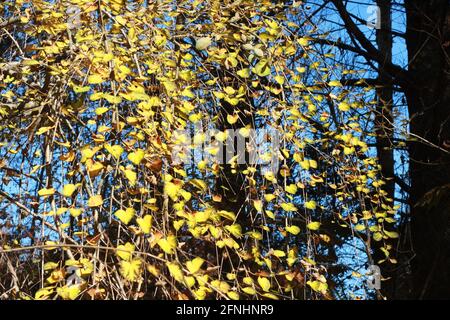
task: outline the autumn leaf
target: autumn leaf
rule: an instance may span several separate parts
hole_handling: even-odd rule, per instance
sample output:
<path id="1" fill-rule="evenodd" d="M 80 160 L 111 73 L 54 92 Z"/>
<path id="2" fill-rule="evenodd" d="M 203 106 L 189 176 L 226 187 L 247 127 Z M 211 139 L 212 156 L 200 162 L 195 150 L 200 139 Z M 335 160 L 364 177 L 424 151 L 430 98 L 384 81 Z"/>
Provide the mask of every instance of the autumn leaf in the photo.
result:
<path id="1" fill-rule="evenodd" d="M 97 207 L 102 205 L 103 203 L 103 199 L 101 195 L 99 194 L 98 194 L 90 197 L 88 201 L 88 207 Z"/>
<path id="2" fill-rule="evenodd" d="M 304 207 L 307 209 L 313 210 L 316 209 L 317 205 L 315 201 L 314 200 L 310 200 L 310 201 L 305 202 Z"/>
<path id="3" fill-rule="evenodd" d="M 62 298 L 65 300 L 75 300 L 79 294 L 80 294 L 81 290 L 79 285 L 73 285 L 71 286 L 65 286 L 57 288 L 57 294 Z"/>
<path id="4" fill-rule="evenodd" d="M 321 225 L 321 223 L 319 222 L 311 222 L 307 224 L 307 228 L 314 231 L 319 229 Z"/>
<path id="5" fill-rule="evenodd" d="M 258 283 L 263 290 L 267 292 L 269 291 L 271 286 L 270 281 L 265 277 L 258 277 L 257 282 L 258 280 Z"/>
<path id="6" fill-rule="evenodd" d="M 151 215 L 145 215 L 145 216 L 141 218 L 137 218 L 136 221 L 141 229 L 145 234 L 149 234 L 151 229 L 153 219 Z"/>
<path id="7" fill-rule="evenodd" d="M 71 197 L 77 188 L 78 186 L 74 184 L 65 184 L 61 193 L 64 197 Z"/>
<path id="8" fill-rule="evenodd" d="M 139 259 L 129 261 L 123 260 L 120 263 L 120 272 L 125 279 L 132 282 L 137 281 L 140 276 L 141 272 L 142 261 Z"/>
<path id="9" fill-rule="evenodd" d="M 123 147 L 119 145 L 114 145 L 112 146 L 108 144 L 107 143 L 104 147 L 114 158 L 119 159 L 124 150 L 123 151 Z"/>
<path id="10" fill-rule="evenodd" d="M 197 273 L 200 269 L 204 262 L 204 259 L 200 258 L 201 257 L 197 257 L 192 260 L 186 262 L 186 266 L 190 273 L 191 272 L 193 274 Z"/>
<path id="11" fill-rule="evenodd" d="M 168 254 L 172 254 L 174 253 L 177 246 L 176 236 L 170 236 L 169 237 L 161 239 L 157 242 L 159 246 L 164 252 Z"/>
<path id="12" fill-rule="evenodd" d="M 125 210 L 121 209 L 117 210 L 114 214 L 121 222 L 127 225 L 128 225 L 131 220 L 134 216 L 135 214 L 135 210 L 132 208 L 126 208 Z"/>
<path id="13" fill-rule="evenodd" d="M 290 234 L 296 235 L 300 233 L 300 228 L 298 226 L 292 225 L 290 226 L 288 226 L 285 228 L 287 232 L 292 233 Z"/>
<path id="14" fill-rule="evenodd" d="M 211 38 L 207 37 L 201 37 L 203 38 L 198 38 L 196 41 L 196 45 L 195 45 L 197 50 L 204 50 L 210 46 L 211 44 Z"/>
<path id="15" fill-rule="evenodd" d="M 254 207 L 258 212 L 262 212 L 263 210 L 263 205 L 261 200 L 254 200 L 253 203 Z"/>
<path id="16" fill-rule="evenodd" d="M 55 127 L 50 126 L 48 127 L 43 127 L 39 128 L 36 132 L 36 135 L 41 135 L 45 133 L 54 128 Z"/>
<path id="17" fill-rule="evenodd" d="M 38 191 L 38 195 L 42 197 L 50 196 L 54 194 L 55 193 L 55 189 L 53 188 L 43 188 Z"/>
<path id="18" fill-rule="evenodd" d="M 104 80 L 102 76 L 98 74 L 93 74 L 88 77 L 88 83 L 91 84 L 99 84 L 103 82 L 104 82 Z"/>
<path id="19" fill-rule="evenodd" d="M 130 260 L 133 252 L 134 252 L 135 248 L 136 247 L 132 244 L 128 242 L 124 245 L 121 245 L 117 246 L 116 254 L 123 260 Z"/>
<path id="20" fill-rule="evenodd" d="M 139 165 L 144 158 L 145 154 L 144 150 L 140 149 L 139 149 L 134 152 L 129 153 L 127 157 L 133 164 L 138 165 Z"/>
<path id="21" fill-rule="evenodd" d="M 172 262 L 167 262 L 166 264 L 168 268 L 170 274 L 176 281 L 180 282 L 184 282 L 184 275 L 182 270 L 178 263 Z"/>

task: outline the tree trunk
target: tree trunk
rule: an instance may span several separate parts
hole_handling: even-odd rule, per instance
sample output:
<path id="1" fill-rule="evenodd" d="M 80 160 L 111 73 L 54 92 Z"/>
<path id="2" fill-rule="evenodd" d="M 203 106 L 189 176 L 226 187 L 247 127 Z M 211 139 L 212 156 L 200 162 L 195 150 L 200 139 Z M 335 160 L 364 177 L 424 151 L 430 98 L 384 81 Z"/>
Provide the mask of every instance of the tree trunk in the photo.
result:
<path id="1" fill-rule="evenodd" d="M 429 299 L 450 298 L 450 188 L 446 187 L 450 182 L 450 159 L 449 155 L 450 135 L 450 85 L 449 48 L 450 34 L 449 30 L 450 12 L 449 0 L 406 0 L 407 25 L 406 44 L 408 49 L 409 73 L 412 85 L 406 90 L 410 120 L 410 130 L 414 137 L 422 137 L 410 145 L 411 211 L 411 228 L 415 257 L 412 262 L 412 283 L 411 298 Z"/>
<path id="2" fill-rule="evenodd" d="M 383 72 L 379 72 L 378 81 L 384 85 L 377 89 L 378 104 L 377 105 L 377 115 L 375 121 L 377 137 L 377 153 L 382 169 L 382 173 L 384 177 L 389 179 L 385 186 L 385 190 L 390 198 L 394 199 L 395 183 L 393 178 L 394 174 L 394 161 L 392 145 L 393 131 L 392 102 L 393 98 L 392 77 Z M 392 37 L 391 4 L 391 0 L 377 0 L 377 4 L 380 8 L 381 28 L 376 31 L 376 39 L 379 51 L 383 57 L 384 62 L 379 64 L 379 69 L 384 71 L 386 63 L 392 63 L 392 49 L 393 41 Z"/>
<path id="3" fill-rule="evenodd" d="M 384 72 L 386 64 L 392 63 L 392 51 L 393 41 L 392 34 L 391 5 L 391 0 L 376 0 L 377 5 L 380 9 L 380 28 L 376 30 L 376 40 L 379 51 L 383 58 L 382 62 L 378 63 L 378 67 L 379 71 L 377 81 L 384 85 L 376 89 L 378 101 L 376 109 L 375 125 L 377 154 L 381 168 L 381 172 L 386 181 L 384 188 L 389 198 L 394 199 L 395 188 L 394 175 L 394 161 L 392 143 L 394 130 L 393 129 L 392 103 L 393 97 L 392 78 L 388 73 Z M 394 278 L 392 272 L 392 264 L 384 263 L 380 265 L 382 276 L 387 280 L 383 281 L 381 291 L 383 295 L 389 298 L 394 298 Z M 376 248 L 374 252 L 374 257 L 375 263 L 386 258 L 382 251 Z"/>

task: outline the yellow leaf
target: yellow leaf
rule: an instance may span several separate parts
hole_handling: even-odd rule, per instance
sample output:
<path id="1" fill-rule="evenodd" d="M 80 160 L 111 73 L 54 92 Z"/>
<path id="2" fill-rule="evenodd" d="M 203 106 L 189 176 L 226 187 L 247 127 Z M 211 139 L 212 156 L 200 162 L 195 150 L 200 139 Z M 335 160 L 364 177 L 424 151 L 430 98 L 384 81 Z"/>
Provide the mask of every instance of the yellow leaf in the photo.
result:
<path id="1" fill-rule="evenodd" d="M 261 77 L 263 77 L 267 76 L 271 73 L 271 69 L 269 64 L 265 59 L 264 61 L 263 59 L 259 61 L 252 70 L 254 73 Z"/>
<path id="2" fill-rule="evenodd" d="M 191 179 L 190 182 L 193 185 L 204 192 L 207 190 L 207 183 L 206 185 L 205 181 L 198 179 Z"/>
<path id="3" fill-rule="evenodd" d="M 321 223 L 319 222 L 311 222 L 307 224 L 307 228 L 311 230 L 318 230 L 320 227 Z"/>
<path id="4" fill-rule="evenodd" d="M 129 180 L 131 186 L 134 186 L 137 180 L 137 173 L 134 171 L 130 169 L 126 169 L 122 171 L 124 172 L 126 178 Z"/>
<path id="5" fill-rule="evenodd" d="M 243 283 L 249 286 L 253 285 L 254 282 L 252 278 L 250 277 L 244 277 L 242 281 L 243 281 Z"/>
<path id="6" fill-rule="evenodd" d="M 46 300 L 49 296 L 49 295 L 53 293 L 55 291 L 51 288 L 40 288 L 35 294 L 35 299 L 38 300 Z"/>
<path id="7" fill-rule="evenodd" d="M 307 281 L 307 283 L 313 290 L 317 292 L 326 293 L 327 289 L 328 289 L 328 285 L 327 284 L 320 281 L 315 280 L 313 281 Z"/>
<path id="8" fill-rule="evenodd" d="M 95 74 L 88 77 L 88 83 L 91 84 L 99 84 L 103 82 L 104 80 L 99 74 Z"/>
<path id="9" fill-rule="evenodd" d="M 265 212 L 268 217 L 274 220 L 276 219 L 276 218 L 273 212 L 269 210 L 266 210 Z"/>
<path id="10" fill-rule="evenodd" d="M 300 233 L 300 228 L 298 226 L 292 225 L 293 226 L 288 226 L 285 228 L 287 232 L 292 233 L 290 234 L 296 235 Z"/>
<path id="11" fill-rule="evenodd" d="M 327 84 L 331 87 L 342 87 L 342 83 L 341 85 L 340 81 L 336 80 L 332 80 L 334 81 L 331 81 Z"/>
<path id="12" fill-rule="evenodd" d="M 58 288 L 57 289 L 57 294 L 62 298 L 65 300 L 74 300 L 80 293 L 81 292 L 80 287 L 79 285 L 74 285 L 70 286 L 66 286 Z"/>
<path id="13" fill-rule="evenodd" d="M 166 264 L 169 270 L 170 275 L 177 281 L 183 283 L 184 281 L 184 276 L 181 268 L 178 263 L 172 262 L 167 262 Z"/>
<path id="14" fill-rule="evenodd" d="M 86 86 L 82 87 L 81 86 L 73 85 L 73 89 L 75 93 L 83 93 L 88 92 L 91 88 L 90 86 Z"/>
<path id="15" fill-rule="evenodd" d="M 243 78 L 249 78 L 250 76 L 250 72 L 249 68 L 244 68 L 246 69 L 242 69 L 236 72 L 237 74 L 238 75 Z"/>
<path id="16" fill-rule="evenodd" d="M 58 265 L 57 263 L 53 262 L 48 262 L 44 264 L 44 270 L 51 270 L 55 269 Z"/>
<path id="17" fill-rule="evenodd" d="M 86 164 L 89 176 L 92 178 L 96 177 L 102 170 L 104 167 L 102 163 L 100 162 L 92 162 L 92 161 L 90 158 Z"/>
<path id="18" fill-rule="evenodd" d="M 315 207 L 317 206 L 315 201 L 314 200 L 310 200 L 310 201 L 305 202 L 304 207 L 307 209 L 313 210 L 317 208 Z"/>
<path id="19" fill-rule="evenodd" d="M 278 75 L 274 77 L 275 80 L 278 84 L 283 85 L 285 80 L 286 79 L 282 76 Z"/>
<path id="20" fill-rule="evenodd" d="M 298 38 L 297 41 L 301 46 L 308 46 L 309 42 L 309 40 L 307 38 L 301 37 L 302 38 Z"/>
<path id="21" fill-rule="evenodd" d="M 92 94 L 91 94 L 89 98 L 92 101 L 96 101 L 102 98 L 103 98 L 104 94 L 103 92 L 97 92 Z M 91 89 L 89 88 L 91 87 L 87 86 L 88 89 Z"/>
<path id="22" fill-rule="evenodd" d="M 195 299 L 200 300 L 204 300 L 206 298 L 206 294 L 207 288 L 203 287 L 201 287 L 198 289 L 191 292 L 194 294 Z"/>
<path id="23" fill-rule="evenodd" d="M 256 294 L 256 292 L 254 288 L 250 287 L 245 287 L 241 289 L 243 290 L 242 291 L 247 294 L 252 295 Z"/>
<path id="24" fill-rule="evenodd" d="M 55 189 L 53 188 L 43 188 L 38 191 L 38 195 L 43 197 L 48 196 L 50 196 L 54 194 L 55 193 Z"/>
<path id="25" fill-rule="evenodd" d="M 283 210 L 288 211 L 297 211 L 297 209 L 294 204 L 290 203 L 282 203 L 281 206 Z"/>
<path id="26" fill-rule="evenodd" d="M 74 217 L 78 217 L 83 211 L 83 209 L 79 208 L 70 208 L 69 211 L 70 215 Z"/>
<path id="27" fill-rule="evenodd" d="M 193 287 L 195 284 L 195 278 L 192 276 L 186 276 L 185 278 L 184 276 L 184 281 L 185 285 L 189 288 Z"/>
<path id="28" fill-rule="evenodd" d="M 151 229 L 152 223 L 152 219 L 153 219 L 151 215 L 146 215 L 142 218 L 137 218 L 136 220 L 138 224 L 141 229 L 145 234 L 149 234 Z"/>
<path id="29" fill-rule="evenodd" d="M 138 165 L 139 165 L 144 158 L 145 154 L 144 150 L 140 149 L 139 149 L 134 152 L 132 152 L 128 154 L 128 158 L 133 164 Z"/>
<path id="30" fill-rule="evenodd" d="M 117 210 L 114 215 L 123 223 L 127 225 L 135 215 L 135 210 L 132 208 L 126 208 L 125 210 L 121 209 Z"/>
<path id="31" fill-rule="evenodd" d="M 47 241 L 46 240 L 45 245 L 50 246 L 45 248 L 48 250 L 53 250 L 57 248 L 58 247 L 54 247 L 50 245 L 54 245 L 57 243 L 53 241 Z"/>
<path id="32" fill-rule="evenodd" d="M 274 172 L 269 172 L 271 171 L 267 172 L 264 175 L 264 176 L 267 180 L 272 182 L 275 183 L 276 183 L 276 178 L 274 174 L 272 173 Z"/>
<path id="33" fill-rule="evenodd" d="M 273 300 L 278 300 L 279 298 L 275 295 L 271 293 L 266 293 L 262 294 L 262 296 Z"/>
<path id="34" fill-rule="evenodd" d="M 116 254 L 123 260 L 130 260 L 133 252 L 134 252 L 135 248 L 136 247 L 132 244 L 128 242 L 124 245 L 121 245 L 117 246 Z"/>
<path id="35" fill-rule="evenodd" d="M 121 269 L 120 270 L 121 274 L 128 280 L 132 282 L 137 281 L 140 275 L 141 271 L 142 260 L 136 259 L 131 261 L 126 261 L 124 260 L 120 262 Z"/>
<path id="36" fill-rule="evenodd" d="M 341 102 L 340 104 L 339 102 L 338 109 L 344 112 L 350 110 L 350 106 L 345 102 Z"/>
<path id="37" fill-rule="evenodd" d="M 196 49 L 199 50 L 203 50 L 208 48 L 211 44 L 211 38 L 209 37 L 201 37 L 196 40 Z"/>
<path id="38" fill-rule="evenodd" d="M 228 135 L 226 131 L 222 131 L 218 132 L 215 136 L 218 141 L 223 142 L 227 139 Z"/>
<path id="39" fill-rule="evenodd" d="M 309 164 L 311 168 L 317 168 L 317 161 L 313 160 L 309 159 L 311 160 L 308 160 Z"/>
<path id="40" fill-rule="evenodd" d="M 88 206 L 91 207 L 97 207 L 102 205 L 103 204 L 103 200 L 102 196 L 98 194 L 99 195 L 95 195 L 89 198 L 88 202 Z"/>
<path id="41" fill-rule="evenodd" d="M 174 251 L 177 246 L 177 241 L 175 236 L 169 236 L 165 239 L 159 239 L 157 243 L 162 250 L 168 254 L 172 254 L 176 251 Z"/>
<path id="42" fill-rule="evenodd" d="M 29 66 L 36 65 L 40 64 L 40 62 L 36 60 L 32 59 L 24 59 L 22 62 L 23 65 Z"/>
<path id="43" fill-rule="evenodd" d="M 233 300 L 239 300 L 239 294 L 237 292 L 233 291 L 228 291 L 230 292 L 227 292 L 228 297 Z"/>
<path id="44" fill-rule="evenodd" d="M 373 239 L 376 241 L 378 241 L 382 240 L 383 236 L 380 232 L 375 232 L 373 235 Z"/>
<path id="45" fill-rule="evenodd" d="M 258 280 L 258 283 L 263 290 L 267 292 L 270 290 L 271 285 L 269 280 L 265 277 L 258 277 L 257 282 Z"/>
<path id="46" fill-rule="evenodd" d="M 190 261 L 188 261 L 186 262 L 186 266 L 190 273 L 191 272 L 193 274 L 197 273 L 200 269 L 204 262 L 204 259 L 200 258 L 202 257 L 197 257 Z"/>
<path id="47" fill-rule="evenodd" d="M 227 282 L 218 280 L 215 280 L 211 281 L 211 286 L 215 287 L 216 289 L 217 290 L 223 293 L 228 293 L 231 288 L 229 284 Z"/>
<path id="48" fill-rule="evenodd" d="M 219 210 L 221 211 L 218 211 L 218 214 L 223 217 L 229 220 L 235 221 L 234 220 L 236 219 L 236 215 L 232 212 L 223 210 Z"/>
<path id="49" fill-rule="evenodd" d="M 263 205 L 261 200 L 255 200 L 253 203 L 253 204 L 255 208 L 258 212 L 262 212 L 263 210 Z"/>
<path id="50" fill-rule="evenodd" d="M 284 251 L 280 250 L 274 250 L 273 253 L 273 255 L 279 258 L 284 257 L 286 255 Z"/>
<path id="51" fill-rule="evenodd" d="M 105 149 L 117 159 L 119 159 L 122 153 L 123 153 L 123 149 L 122 146 L 118 145 L 110 146 L 112 145 L 106 144 L 105 147 Z"/>
<path id="52" fill-rule="evenodd" d="M 74 193 L 77 187 L 77 185 L 73 184 L 66 184 L 65 186 L 64 184 L 63 190 L 61 194 L 66 197 L 71 197 L 73 193 Z"/>
<path id="53" fill-rule="evenodd" d="M 95 109 L 96 116 L 97 115 L 101 115 L 105 113 L 110 109 L 106 107 L 99 107 Z"/>
<path id="54" fill-rule="evenodd" d="M 239 133 L 242 137 L 246 138 L 250 136 L 251 129 L 247 127 L 246 127 L 239 129 Z"/>
<path id="55" fill-rule="evenodd" d="M 41 135 L 45 133 L 53 128 L 53 126 L 49 126 L 47 127 L 43 127 L 39 128 L 36 132 L 36 135 Z"/>
<path id="56" fill-rule="evenodd" d="M 285 189 L 288 193 L 292 194 L 296 194 L 296 193 L 298 189 L 296 185 L 295 184 L 291 184 L 287 186 L 286 185 Z"/>
<path id="57" fill-rule="evenodd" d="M 238 238 L 242 236 L 242 229 L 240 225 L 238 224 L 234 224 L 224 227 L 234 236 Z"/>
<path id="58" fill-rule="evenodd" d="M 170 198 L 174 201 L 176 201 L 178 197 L 178 194 L 181 189 L 181 183 L 175 183 L 168 181 L 169 182 L 165 182 L 164 189 L 164 190 Z"/>
<path id="59" fill-rule="evenodd" d="M 128 38 L 130 41 L 131 42 L 135 42 L 137 40 L 136 33 L 136 32 L 135 28 L 129 28 L 128 33 Z"/>
<path id="60" fill-rule="evenodd" d="M 227 121 L 229 124 L 233 124 L 236 123 L 239 118 L 240 117 L 236 114 L 232 115 L 228 114 L 227 117 Z"/>

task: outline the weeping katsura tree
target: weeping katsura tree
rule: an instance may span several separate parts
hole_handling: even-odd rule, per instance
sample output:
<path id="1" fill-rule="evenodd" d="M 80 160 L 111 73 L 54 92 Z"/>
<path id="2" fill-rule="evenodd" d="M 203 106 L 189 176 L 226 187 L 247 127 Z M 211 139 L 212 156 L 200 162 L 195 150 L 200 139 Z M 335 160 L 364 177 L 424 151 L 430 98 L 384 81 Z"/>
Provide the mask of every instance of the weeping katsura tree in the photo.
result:
<path id="1" fill-rule="evenodd" d="M 382 263 L 392 263 L 390 239 L 398 236 L 390 227 L 395 221 L 396 208 L 382 187 L 386 184 L 368 141 L 373 138 L 373 87 L 348 87 L 339 80 L 349 74 L 357 78 L 365 70 L 349 70 L 309 40 L 326 37 L 295 1 L 173 1 L 78 0 L 64 1 L 6 1 L 1 11 L 0 102 L 0 292 L 3 298 L 48 299 L 339 299 L 348 293 L 348 278 L 359 286 L 354 295 L 377 293 L 366 288 L 364 268 Z M 383 260 L 373 261 L 374 247 L 382 251 Z"/>

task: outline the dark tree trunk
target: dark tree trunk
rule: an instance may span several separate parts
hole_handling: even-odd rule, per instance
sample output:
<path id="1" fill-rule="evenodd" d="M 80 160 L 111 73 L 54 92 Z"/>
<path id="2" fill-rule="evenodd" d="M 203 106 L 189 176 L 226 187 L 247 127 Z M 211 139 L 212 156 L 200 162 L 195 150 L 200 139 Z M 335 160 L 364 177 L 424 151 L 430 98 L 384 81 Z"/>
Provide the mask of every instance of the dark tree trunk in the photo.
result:
<path id="1" fill-rule="evenodd" d="M 381 172 L 386 181 L 384 189 L 390 199 L 394 199 L 395 188 L 394 175 L 394 160 L 392 144 L 394 131 L 393 128 L 392 102 L 393 98 L 392 77 L 388 73 L 384 72 L 386 64 L 392 64 L 392 51 L 393 41 L 392 34 L 391 5 L 391 0 L 377 0 L 376 2 L 380 10 L 380 28 L 376 30 L 376 40 L 379 52 L 382 57 L 383 61 L 378 63 L 379 71 L 377 81 L 384 85 L 377 88 L 377 94 L 378 102 L 376 110 L 375 125 L 377 153 L 381 167 Z M 382 275 L 385 280 L 381 289 L 381 293 L 388 298 L 393 298 L 395 289 L 394 284 L 394 279 L 392 271 L 392 265 L 388 263 L 384 263 L 380 265 Z M 379 248 L 375 248 L 374 257 L 375 263 L 386 258 L 384 254 Z M 383 245 L 380 241 L 378 244 Z"/>
<path id="2" fill-rule="evenodd" d="M 394 161 L 392 145 L 393 133 L 392 100 L 393 100 L 392 77 L 388 74 L 384 72 L 379 72 L 378 81 L 384 85 L 377 89 L 378 104 L 377 105 L 377 114 L 375 122 L 377 137 L 377 153 L 382 169 L 383 176 L 388 179 L 385 186 L 385 190 L 390 198 L 394 198 L 395 187 L 394 176 Z M 377 0 L 377 4 L 380 8 L 381 21 L 380 26 L 376 33 L 376 41 L 380 52 L 384 61 L 379 64 L 379 69 L 384 70 L 387 63 L 392 63 L 392 49 L 393 41 L 392 37 L 391 4 L 391 0 Z"/>
<path id="3" fill-rule="evenodd" d="M 405 89 L 411 122 L 409 128 L 414 137 L 421 137 L 410 145 L 411 211 L 411 231 L 415 257 L 412 262 L 412 285 L 411 298 L 431 299 L 450 298 L 450 188 L 446 187 L 450 184 L 450 158 L 448 152 L 450 143 L 450 86 L 449 47 L 450 35 L 449 31 L 450 5 L 448 0 L 406 0 L 407 24 L 406 43 L 408 48 L 410 87 Z"/>

